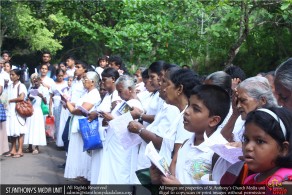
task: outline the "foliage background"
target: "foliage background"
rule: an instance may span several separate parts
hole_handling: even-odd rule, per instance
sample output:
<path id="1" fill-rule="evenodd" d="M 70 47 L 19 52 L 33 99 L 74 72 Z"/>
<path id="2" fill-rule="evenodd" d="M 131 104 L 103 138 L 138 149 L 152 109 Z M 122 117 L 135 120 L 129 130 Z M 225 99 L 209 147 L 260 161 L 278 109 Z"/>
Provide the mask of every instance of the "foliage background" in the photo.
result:
<path id="1" fill-rule="evenodd" d="M 240 1 L 220 0 L 207 1 L 189 0 L 122 0 L 118 1 L 98 0 L 36 0 L 32 1 L 0 0 L 1 15 L 0 50 L 10 50 L 13 55 L 13 61 L 17 64 L 27 63 L 31 68 L 38 64 L 42 50 L 50 50 L 53 54 L 53 63 L 63 61 L 66 56 L 73 55 L 91 64 L 96 64 L 98 56 L 116 54 L 121 55 L 128 67 L 147 66 L 156 60 L 163 60 L 181 65 L 188 65 L 201 74 L 207 74 L 224 68 L 224 66 L 232 63 L 244 69 L 250 77 L 260 72 L 272 70 L 287 58 L 292 56 L 292 0 L 281 1 L 277 0 L 270 1 L 244 0 Z"/>

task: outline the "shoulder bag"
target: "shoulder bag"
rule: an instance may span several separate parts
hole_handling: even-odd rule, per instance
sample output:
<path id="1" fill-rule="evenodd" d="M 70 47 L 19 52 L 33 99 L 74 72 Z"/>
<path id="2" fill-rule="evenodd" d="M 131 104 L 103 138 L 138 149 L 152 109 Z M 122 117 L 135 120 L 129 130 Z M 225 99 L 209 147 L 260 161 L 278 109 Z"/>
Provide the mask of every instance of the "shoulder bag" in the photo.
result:
<path id="1" fill-rule="evenodd" d="M 25 100 L 24 100 L 16 103 L 16 105 L 15 109 L 18 115 L 24 118 L 29 117 L 33 115 L 33 111 L 34 111 L 33 107 L 29 99 Z M 17 92 L 18 96 L 17 97 L 19 96 L 19 91 L 20 85 L 19 83 Z"/>

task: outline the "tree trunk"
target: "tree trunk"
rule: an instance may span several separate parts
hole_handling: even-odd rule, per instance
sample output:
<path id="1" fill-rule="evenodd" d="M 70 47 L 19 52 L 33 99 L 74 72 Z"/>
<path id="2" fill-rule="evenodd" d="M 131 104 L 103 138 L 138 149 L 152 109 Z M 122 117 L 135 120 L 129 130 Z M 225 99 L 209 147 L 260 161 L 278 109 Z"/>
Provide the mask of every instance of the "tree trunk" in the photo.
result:
<path id="1" fill-rule="evenodd" d="M 241 23 L 243 23 L 244 28 L 240 27 L 239 37 L 237 40 L 230 49 L 228 53 L 228 57 L 225 63 L 224 62 L 225 66 L 231 65 L 237 54 L 238 53 L 241 46 L 246 39 L 249 33 L 249 20 L 248 5 L 246 2 L 245 4 L 242 0 L 242 9 L 244 13 L 244 17 L 242 19 Z"/>

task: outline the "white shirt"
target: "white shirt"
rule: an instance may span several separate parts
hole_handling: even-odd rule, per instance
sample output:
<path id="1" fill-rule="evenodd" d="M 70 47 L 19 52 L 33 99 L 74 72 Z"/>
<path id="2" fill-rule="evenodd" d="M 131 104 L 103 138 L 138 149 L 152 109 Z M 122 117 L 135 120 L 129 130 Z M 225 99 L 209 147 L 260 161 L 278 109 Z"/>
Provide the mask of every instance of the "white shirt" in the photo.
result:
<path id="1" fill-rule="evenodd" d="M 86 93 L 86 89 L 84 87 L 83 83 L 81 79 L 80 80 L 74 79 L 72 83 L 71 91 L 71 95 L 70 93 L 71 98 L 70 102 L 74 103 L 78 102 L 79 99 Z"/>
<path id="2" fill-rule="evenodd" d="M 3 87 L 2 91 L 4 89 L 4 80 L 1 74 L 0 77 L 0 86 L 2 86 Z"/>
<path id="3" fill-rule="evenodd" d="M 9 73 L 8 73 L 2 69 L 1 73 L 0 74 L 4 80 L 8 81 L 8 85 L 9 84 L 13 83 L 11 82 Z"/>
<path id="4" fill-rule="evenodd" d="M 235 142 L 242 142 L 242 138 L 243 134 L 245 128 L 244 127 L 245 120 L 242 120 L 241 116 L 239 116 L 236 121 L 235 124 L 233 131 L 233 136 L 234 136 L 233 138 Z"/>
<path id="5" fill-rule="evenodd" d="M 55 81 L 49 77 L 47 76 L 42 79 L 42 83 L 48 86 L 50 87 L 47 89 L 49 89 L 53 86 L 55 85 Z"/>
<path id="6" fill-rule="evenodd" d="M 73 69 L 68 68 L 66 71 L 66 74 L 69 76 L 74 77 L 75 70 L 75 66 Z"/>
<path id="7" fill-rule="evenodd" d="M 176 178 L 183 184 L 201 184 L 205 183 L 201 180 L 202 175 L 211 174 L 212 158 L 212 157 L 214 153 L 212 150 L 205 146 L 205 141 L 199 145 L 197 146 L 194 145 L 195 135 L 194 135 L 179 149 L 178 154 L 176 166 Z M 205 135 L 204 140 L 208 139 Z"/>
<path id="8" fill-rule="evenodd" d="M 149 115 L 156 115 L 161 108 L 163 107 L 164 101 L 164 100 L 159 97 L 159 92 L 156 92 L 155 94 L 151 96 L 151 100 L 149 102 L 149 106 L 146 114 Z"/>
<path id="9" fill-rule="evenodd" d="M 180 112 L 178 108 L 174 106 L 168 104 L 164 102 L 163 107 L 156 115 L 154 120 L 146 129 L 151 132 L 161 137 L 165 136 L 171 125 L 175 118 L 180 115 Z M 139 151 L 138 158 L 137 166 L 137 170 L 150 167 L 151 163 L 149 159 L 145 155 L 145 150 L 147 143 L 144 141 L 142 141 Z"/>
<path id="10" fill-rule="evenodd" d="M 99 66 L 98 67 L 97 66 L 95 70 L 99 75 L 101 79 L 102 77 L 102 75 L 101 75 L 104 70 L 104 69 Z"/>
<path id="11" fill-rule="evenodd" d="M 114 91 L 110 94 L 107 92 L 105 96 L 100 104 L 100 105 L 97 106 L 96 110 L 99 111 L 107 112 L 111 112 L 111 106 L 112 102 L 119 100 L 122 100 L 118 94 L 118 91 L 116 90 Z"/>
<path id="12" fill-rule="evenodd" d="M 55 90 L 63 91 L 67 86 L 68 88 L 68 85 L 66 81 L 60 84 L 55 83 L 51 88 L 50 91 L 51 94 L 54 94 L 53 99 L 53 105 L 54 107 L 58 107 L 59 106 L 61 101 L 61 97 L 59 93 L 55 93 Z"/>
<path id="13" fill-rule="evenodd" d="M 163 132 L 164 133 L 160 135 L 163 139 L 160 151 L 159 152 L 160 155 L 164 157 L 169 165 L 171 165 L 170 164 L 172 160 L 171 155 L 173 151 L 175 143 L 182 144 L 187 140 L 191 138 L 192 137 L 194 133 L 188 131 L 184 129 L 183 118 L 184 113 L 187 107 L 172 121 L 171 125 L 167 131 Z"/>

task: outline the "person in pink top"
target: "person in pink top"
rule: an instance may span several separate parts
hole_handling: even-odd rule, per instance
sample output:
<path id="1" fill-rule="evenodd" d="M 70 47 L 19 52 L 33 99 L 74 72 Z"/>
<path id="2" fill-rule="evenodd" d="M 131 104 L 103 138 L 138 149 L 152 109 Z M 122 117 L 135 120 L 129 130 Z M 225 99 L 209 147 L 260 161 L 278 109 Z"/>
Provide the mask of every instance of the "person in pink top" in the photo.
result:
<path id="1" fill-rule="evenodd" d="M 262 184 L 270 186 L 273 185 L 271 181 L 276 179 L 279 183 L 291 183 L 292 173 L 292 146 L 291 142 L 292 138 L 291 130 L 292 120 L 292 112 L 284 108 L 274 107 L 269 109 L 261 108 L 251 112 L 247 115 L 243 137 L 243 146 L 242 146 L 245 163 L 248 165 L 248 169 L 256 173 L 249 176 L 244 180 L 244 184 L 250 185 L 257 184 Z"/>

